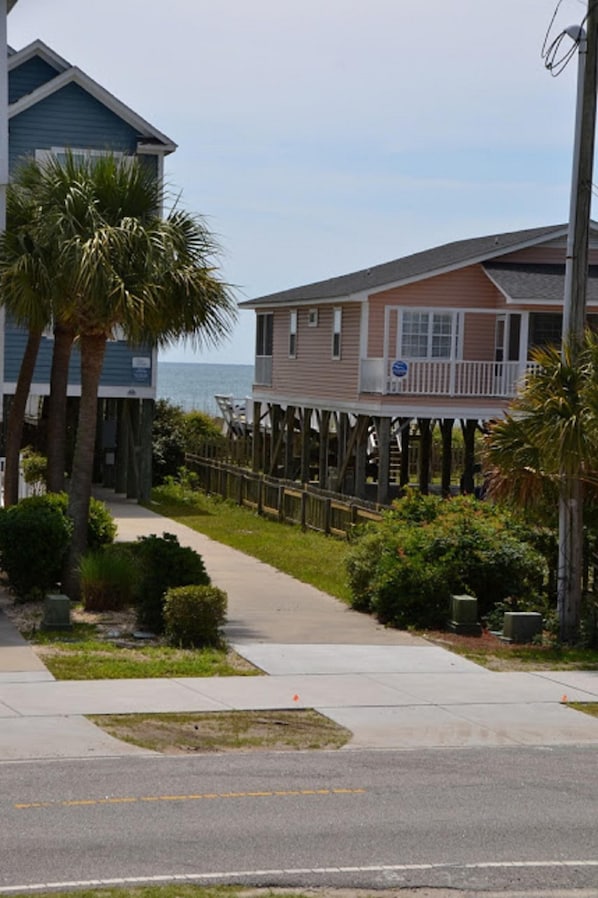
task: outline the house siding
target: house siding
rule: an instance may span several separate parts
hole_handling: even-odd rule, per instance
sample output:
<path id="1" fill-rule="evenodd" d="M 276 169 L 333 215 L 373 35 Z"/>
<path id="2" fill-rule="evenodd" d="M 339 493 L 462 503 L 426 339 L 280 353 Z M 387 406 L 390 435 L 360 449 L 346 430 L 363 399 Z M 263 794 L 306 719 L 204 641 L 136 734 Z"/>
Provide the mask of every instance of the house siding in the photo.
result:
<path id="1" fill-rule="evenodd" d="M 34 156 L 36 150 L 63 147 L 102 150 L 134 154 L 137 147 L 138 134 L 131 126 L 76 84 L 69 84 L 10 120 L 10 164 L 13 171 L 24 158 Z M 131 388 L 152 385 L 154 378 L 152 369 L 148 370 L 149 378 L 145 380 L 146 369 L 139 369 L 133 374 L 132 359 L 136 356 L 149 356 L 153 362 L 152 351 L 147 348 L 139 350 L 120 341 L 108 343 L 99 387 L 122 387 L 123 395 Z M 56 71 L 37 56 L 10 72 L 12 102 L 56 76 Z M 10 323 L 6 323 L 4 377 L 7 384 L 16 382 L 27 337 L 26 331 Z M 34 376 L 34 385 L 49 385 L 53 340 L 42 338 Z M 80 386 L 80 353 L 74 347 L 69 372 L 69 386 Z M 143 155 L 140 159 L 158 175 L 158 160 L 156 156 Z"/>
<path id="2" fill-rule="evenodd" d="M 122 341 L 115 341 L 107 344 L 100 386 L 134 388 L 140 386 L 151 386 L 154 379 L 151 366 L 153 361 L 152 352 L 149 347 L 132 347 Z M 4 376 L 5 383 L 16 383 L 22 359 L 27 340 L 27 332 L 7 323 Z M 49 384 L 52 360 L 53 340 L 44 337 L 41 341 L 33 377 L 33 384 Z M 69 368 L 69 386 L 81 386 L 80 354 L 76 343 L 72 352 Z M 133 358 L 142 356 L 150 359 L 150 369 L 145 369 L 148 373 L 147 381 L 140 382 L 134 373 Z"/>
<path id="3" fill-rule="evenodd" d="M 478 361 L 485 360 L 494 360 L 495 352 L 496 317 L 492 315 L 466 315 L 463 330 L 463 349 L 462 356 L 464 360 Z"/>
<path id="4" fill-rule="evenodd" d="M 500 257 L 495 261 L 509 263 L 534 264 L 565 264 L 566 252 L 566 245 L 563 241 L 549 245 L 530 248 L 513 253 Z M 589 248 L 589 260 L 591 264 L 598 264 L 598 245 L 595 241 L 591 241 Z"/>
<path id="5" fill-rule="evenodd" d="M 133 154 L 136 150 L 138 134 L 133 128 L 76 84 L 70 84 L 14 117 L 9 122 L 10 146 L 9 161 L 12 169 L 21 158 L 34 155 L 36 149 L 49 149 L 54 146 L 104 150 Z"/>
<path id="6" fill-rule="evenodd" d="M 301 307 L 297 308 L 297 345 L 295 358 L 288 357 L 290 309 L 274 309 L 273 364 L 272 389 L 275 393 L 283 389 L 286 395 L 299 397 L 313 395 L 326 399 L 353 399 L 357 396 L 359 377 L 360 304 L 334 304 L 318 306 L 318 327 L 308 327 L 309 308 Z M 334 308 L 342 308 L 341 359 L 332 359 L 333 313 Z"/>
<path id="7" fill-rule="evenodd" d="M 370 297 L 369 310 L 368 357 L 373 358 L 384 356 L 384 329 L 385 307 L 390 306 L 459 309 L 476 308 L 499 309 L 504 306 L 504 300 L 499 290 L 491 283 L 479 264 L 470 267 L 378 293 Z M 474 342 L 476 338 L 467 336 L 468 330 L 473 335 L 477 326 L 479 338 L 487 341 L 488 324 L 481 320 L 490 316 L 478 316 L 479 324 L 473 324 L 471 320 L 474 316 L 469 315 L 466 320 L 465 333 L 466 346 Z M 390 340 L 390 346 L 396 346 L 396 326 Z"/>
<path id="8" fill-rule="evenodd" d="M 9 72 L 9 103 L 12 104 L 51 80 L 58 74 L 56 69 L 40 57 L 33 57 Z"/>

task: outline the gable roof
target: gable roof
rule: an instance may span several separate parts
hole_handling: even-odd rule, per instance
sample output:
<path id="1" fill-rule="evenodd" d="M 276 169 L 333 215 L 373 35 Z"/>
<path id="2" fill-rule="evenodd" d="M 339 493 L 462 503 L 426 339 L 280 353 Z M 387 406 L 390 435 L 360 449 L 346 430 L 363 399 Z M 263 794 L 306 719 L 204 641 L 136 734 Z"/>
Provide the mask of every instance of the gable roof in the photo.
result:
<path id="1" fill-rule="evenodd" d="M 34 57 L 39 57 L 60 73 L 71 67 L 70 63 L 58 54 L 42 41 L 38 38 L 18 51 L 9 47 L 8 70 L 11 71 L 30 59 Z"/>
<path id="2" fill-rule="evenodd" d="M 239 304 L 245 308 L 306 302 L 315 302 L 360 296 L 384 289 L 402 285 L 485 261 L 567 235 L 568 224 L 554 225 L 456 241 L 356 272 L 248 300 Z M 592 222 L 592 229 L 598 229 L 598 224 Z"/>
<path id="3" fill-rule="evenodd" d="M 10 119 L 30 108 L 70 84 L 76 84 L 101 103 L 138 132 L 142 142 L 158 147 L 166 154 L 173 152 L 178 145 L 76 66 L 72 66 L 41 41 L 38 40 L 9 57 L 8 65 L 12 70 L 36 54 L 60 72 L 56 76 L 10 105 L 8 114 Z"/>

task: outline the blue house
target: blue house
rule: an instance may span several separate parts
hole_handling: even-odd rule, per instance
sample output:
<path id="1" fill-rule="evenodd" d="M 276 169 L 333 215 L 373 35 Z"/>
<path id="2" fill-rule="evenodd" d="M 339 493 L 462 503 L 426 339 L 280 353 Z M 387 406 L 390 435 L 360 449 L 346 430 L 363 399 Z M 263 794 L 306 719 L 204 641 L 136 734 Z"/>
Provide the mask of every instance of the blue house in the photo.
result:
<path id="1" fill-rule="evenodd" d="M 140 157 L 162 179 L 164 157 L 176 149 L 174 142 L 77 67 L 72 65 L 40 40 L 36 40 L 20 51 L 8 50 L 9 167 L 11 173 L 27 158 L 44 159 L 51 155 L 58 157 L 68 149 L 72 154 L 87 157 L 106 154 Z M 136 496 L 147 489 L 151 442 L 148 438 L 156 392 L 156 351 L 150 346 L 134 347 L 116 338 L 107 348 L 99 393 L 104 424 L 99 429 L 98 474 L 110 485 Z M 7 319 L 0 331 L 0 357 L 3 361 L 4 403 L 13 394 L 26 341 L 26 332 Z M 42 340 L 31 390 L 29 409 L 32 420 L 43 415 L 43 398 L 48 395 L 53 339 L 49 331 Z M 71 358 L 68 394 L 75 399 L 80 393 L 80 358 L 76 347 Z"/>

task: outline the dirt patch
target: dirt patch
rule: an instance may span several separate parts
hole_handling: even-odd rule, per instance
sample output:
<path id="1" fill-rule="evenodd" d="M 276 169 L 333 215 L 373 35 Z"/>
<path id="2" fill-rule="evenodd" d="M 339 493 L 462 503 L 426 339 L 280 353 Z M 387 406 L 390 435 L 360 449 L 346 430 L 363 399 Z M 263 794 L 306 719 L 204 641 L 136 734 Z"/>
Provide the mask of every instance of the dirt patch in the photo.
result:
<path id="1" fill-rule="evenodd" d="M 487 630 L 483 630 L 480 636 L 469 636 L 443 631 L 430 631 L 420 634 L 430 642 L 463 655 L 491 670 L 501 672 L 539 670 L 552 670 L 559 666 L 553 645 L 526 646 L 503 642 L 499 637 Z"/>
<path id="2" fill-rule="evenodd" d="M 89 717 L 93 722 L 118 739 L 165 754 L 177 754 L 265 750 L 272 751 L 337 749 L 346 744 L 351 737 L 351 733 L 314 710 L 297 710 L 287 711 L 215 712 L 190 714 L 106 715 Z"/>

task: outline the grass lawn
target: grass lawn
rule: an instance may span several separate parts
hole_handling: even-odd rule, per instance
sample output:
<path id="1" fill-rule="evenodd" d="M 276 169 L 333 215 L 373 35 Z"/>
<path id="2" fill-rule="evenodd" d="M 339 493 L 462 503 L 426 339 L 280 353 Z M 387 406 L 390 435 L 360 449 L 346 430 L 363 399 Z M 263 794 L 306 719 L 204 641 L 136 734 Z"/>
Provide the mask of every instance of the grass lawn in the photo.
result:
<path id="1" fill-rule="evenodd" d="M 349 590 L 345 568 L 345 560 L 350 546 L 347 540 L 311 531 L 302 531 L 299 526 L 281 524 L 258 515 L 251 510 L 228 501 L 183 489 L 178 486 L 156 487 L 152 493 L 151 509 L 217 541 L 250 555 L 294 577 L 346 602 L 349 600 Z"/>
<path id="2" fill-rule="evenodd" d="M 183 650 L 162 646 L 147 646 L 135 648 L 123 648 L 101 641 L 88 640 L 81 644 L 55 643 L 37 650 L 41 660 L 57 680 L 78 680 L 186 677 L 201 677 L 254 675 L 260 673 L 233 655 L 229 657 L 226 652 L 211 649 L 193 650 Z"/>
<path id="3" fill-rule="evenodd" d="M 570 702 L 569 706 L 574 709 L 589 714 L 589 715 L 598 717 L 598 703 L 590 703 Z"/>
<path id="4" fill-rule="evenodd" d="M 241 676 L 260 675 L 259 671 L 234 652 L 223 649 L 182 649 L 170 647 L 157 640 L 146 643 L 133 639 L 135 613 L 133 609 L 123 612 L 91 614 L 75 607 L 72 612 L 74 624 L 70 632 L 40 630 L 36 623 L 43 614 L 41 603 L 37 609 L 29 603 L 21 607 L 29 616 L 29 625 L 21 628 L 50 672 L 59 680 L 82 680 L 131 678 Z M 112 637 L 110 632 L 121 634 Z"/>

